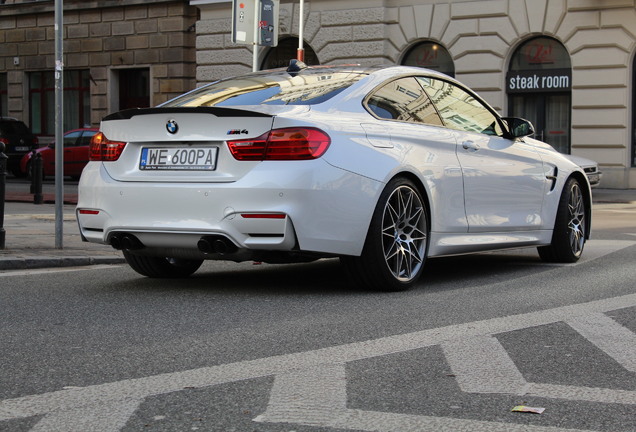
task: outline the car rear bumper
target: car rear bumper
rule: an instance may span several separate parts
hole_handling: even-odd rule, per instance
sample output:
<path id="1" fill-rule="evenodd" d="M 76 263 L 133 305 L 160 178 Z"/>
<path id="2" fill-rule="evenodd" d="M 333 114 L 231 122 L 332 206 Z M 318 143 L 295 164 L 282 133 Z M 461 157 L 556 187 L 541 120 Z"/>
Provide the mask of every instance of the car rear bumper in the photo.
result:
<path id="1" fill-rule="evenodd" d="M 377 198 L 382 189 L 381 183 L 332 166 L 322 160 L 286 162 L 263 162 L 238 181 L 223 183 L 198 183 L 120 182 L 111 178 L 102 163 L 92 162 L 86 166 L 79 184 L 78 220 L 82 236 L 86 241 L 108 244 L 115 233 L 130 233 L 139 238 L 145 248 L 178 248 L 186 250 L 197 250 L 197 244 L 203 235 L 220 235 L 226 237 L 240 249 L 284 251 L 295 250 L 331 254 L 360 255 Z"/>

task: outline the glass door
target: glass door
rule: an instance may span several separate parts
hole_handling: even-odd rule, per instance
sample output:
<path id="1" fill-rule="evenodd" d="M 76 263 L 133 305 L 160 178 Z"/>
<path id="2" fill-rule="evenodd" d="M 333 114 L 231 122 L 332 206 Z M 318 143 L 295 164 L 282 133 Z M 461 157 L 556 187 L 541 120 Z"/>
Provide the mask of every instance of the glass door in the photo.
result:
<path id="1" fill-rule="evenodd" d="M 566 154 L 570 154 L 570 98 L 569 94 L 540 93 L 538 94 L 519 94 L 510 96 L 510 108 L 512 116 L 524 118 L 532 122 L 535 129 L 535 133 L 534 137 L 551 145 L 558 151 Z"/>

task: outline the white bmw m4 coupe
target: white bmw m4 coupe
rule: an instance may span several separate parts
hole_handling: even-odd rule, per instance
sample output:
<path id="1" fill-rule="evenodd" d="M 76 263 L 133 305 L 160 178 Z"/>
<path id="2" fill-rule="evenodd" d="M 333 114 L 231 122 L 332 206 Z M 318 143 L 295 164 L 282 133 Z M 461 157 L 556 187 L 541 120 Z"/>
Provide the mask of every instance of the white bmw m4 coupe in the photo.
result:
<path id="1" fill-rule="evenodd" d="M 474 92 L 454 79 L 430 70 L 399 66 L 375 67 L 309 67 L 293 60 L 287 70 L 262 71 L 211 83 L 154 108 L 126 110 L 106 116 L 91 143 L 90 160 L 80 179 L 77 217 L 83 239 L 121 249 L 128 264 L 141 275 L 160 278 L 185 277 L 196 271 L 204 260 L 258 261 L 274 263 L 303 262 L 338 256 L 352 282 L 373 289 L 393 291 L 411 288 L 417 283 L 429 258 L 519 247 L 537 247 L 542 260 L 570 263 L 579 260 L 591 228 L 591 190 L 584 171 L 548 145 L 532 138 L 532 124 L 520 118 L 503 118 Z"/>

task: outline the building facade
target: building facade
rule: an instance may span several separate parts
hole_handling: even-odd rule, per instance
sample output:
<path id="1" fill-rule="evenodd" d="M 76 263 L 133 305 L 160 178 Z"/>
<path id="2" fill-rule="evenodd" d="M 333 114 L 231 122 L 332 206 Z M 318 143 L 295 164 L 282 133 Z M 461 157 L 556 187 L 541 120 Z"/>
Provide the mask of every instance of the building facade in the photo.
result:
<path id="1" fill-rule="evenodd" d="M 536 135 L 562 152 L 597 160 L 604 174 L 601 186 L 615 188 L 636 188 L 636 0 L 304 0 L 303 37 L 307 64 L 407 64 L 432 68 L 451 75 L 475 89 L 503 115 L 526 117 L 535 124 Z M 107 114 L 124 108 L 156 105 L 199 85 L 253 69 L 252 46 L 232 42 L 232 1 L 223 0 L 64 0 L 64 58 L 65 130 L 97 124 Z M 23 119 L 45 143 L 53 136 L 54 0 L 0 0 L 0 115 Z M 284 66 L 296 55 L 299 33 L 299 0 L 280 0 L 277 47 L 258 47 L 258 69 Z"/>
<path id="2" fill-rule="evenodd" d="M 480 93 L 502 114 L 525 117 L 534 122 L 538 138 L 550 143 L 561 152 L 574 154 L 598 161 L 604 174 L 601 186 L 615 188 L 636 188 L 636 117 L 634 106 L 636 83 L 636 8 L 634 0 L 306 0 L 304 6 L 304 43 L 310 63 L 328 64 L 359 63 L 363 65 L 384 64 L 411 64 L 436 69 L 455 77 Z M 190 0 L 190 4 L 201 9 L 201 18 L 197 25 L 197 83 L 201 84 L 232 75 L 250 71 L 252 67 L 252 46 L 231 43 L 231 2 L 226 0 Z M 259 68 L 282 66 L 291 58 L 295 58 L 299 32 L 299 1 L 280 0 L 279 47 L 259 47 Z"/>
<path id="3" fill-rule="evenodd" d="M 64 130 L 98 125 L 102 117 L 111 112 L 127 108 L 153 106 L 195 87 L 195 27 L 199 11 L 185 0 L 64 0 L 64 24 L 63 28 L 64 48 Z M 54 81 L 55 55 L 54 0 L 4 0 L 0 5 L 0 115 L 14 117 L 24 121 L 40 138 L 40 142 L 51 140 L 54 134 Z"/>

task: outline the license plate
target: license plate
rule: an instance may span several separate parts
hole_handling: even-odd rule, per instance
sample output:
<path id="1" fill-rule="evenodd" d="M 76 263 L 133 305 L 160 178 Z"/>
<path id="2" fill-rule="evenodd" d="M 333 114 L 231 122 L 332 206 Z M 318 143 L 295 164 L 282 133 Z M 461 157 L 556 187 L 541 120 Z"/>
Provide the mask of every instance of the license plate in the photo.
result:
<path id="1" fill-rule="evenodd" d="M 30 149 L 30 147 L 26 146 L 16 146 L 15 149 L 15 151 L 29 151 Z"/>
<path id="2" fill-rule="evenodd" d="M 183 148 L 142 148 L 139 168 L 142 170 L 177 170 L 210 171 L 216 169 L 216 164 L 218 148 L 214 147 L 187 147 Z"/>

